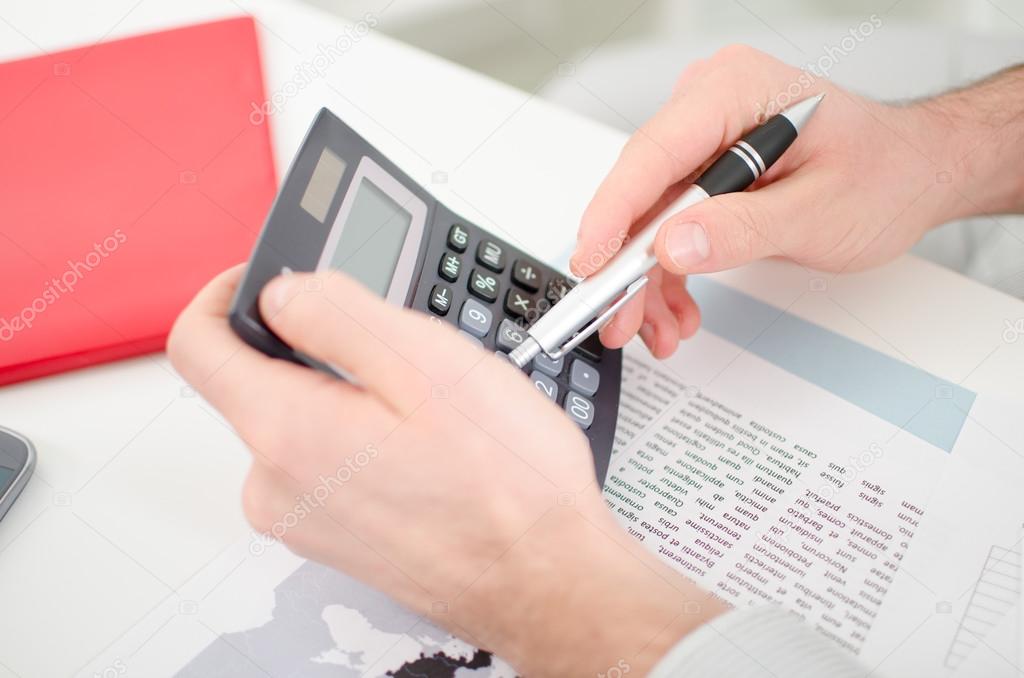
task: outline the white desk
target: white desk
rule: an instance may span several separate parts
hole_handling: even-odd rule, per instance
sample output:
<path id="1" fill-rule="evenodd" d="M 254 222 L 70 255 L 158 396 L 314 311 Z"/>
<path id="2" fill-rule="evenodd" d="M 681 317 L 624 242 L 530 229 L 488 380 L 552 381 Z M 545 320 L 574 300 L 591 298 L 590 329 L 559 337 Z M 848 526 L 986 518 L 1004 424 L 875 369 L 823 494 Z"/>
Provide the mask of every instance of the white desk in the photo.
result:
<path id="1" fill-rule="evenodd" d="M 158 605 L 190 605 L 218 585 L 222 554 L 247 541 L 249 532 L 239 508 L 239 491 L 249 457 L 235 436 L 195 398 L 161 356 L 149 356 L 0 389 L 0 421 L 35 440 L 40 458 L 35 478 L 0 527 L 0 678 L 68 676 L 82 669 Z M 623 141 L 620 134 L 554 108 L 534 98 L 382 37 L 371 35 L 357 42 L 322 78 L 298 93 L 272 121 L 279 168 L 283 170 L 318 107 L 328 105 L 452 207 L 527 249 L 552 257 L 572 239 L 580 212 Z M 779 263 L 766 263 L 725 277 L 751 294 L 871 345 L 976 390 L 1024 396 L 1024 336 L 1012 344 L 1003 340 L 1004 322 L 1024 318 L 1024 304 L 908 257 L 880 271 L 830 281 L 825 292 L 810 292 L 813 275 Z M 283 87 L 299 62 L 310 59 L 320 43 L 333 43 L 346 28 L 341 22 L 285 0 L 159 2 L 127 0 L 83 2 L 0 3 L 0 58 L 10 58 L 194 21 L 251 12 L 260 20 L 268 93 Z M 557 243 L 549 240 L 553 231 L 565 234 Z"/>

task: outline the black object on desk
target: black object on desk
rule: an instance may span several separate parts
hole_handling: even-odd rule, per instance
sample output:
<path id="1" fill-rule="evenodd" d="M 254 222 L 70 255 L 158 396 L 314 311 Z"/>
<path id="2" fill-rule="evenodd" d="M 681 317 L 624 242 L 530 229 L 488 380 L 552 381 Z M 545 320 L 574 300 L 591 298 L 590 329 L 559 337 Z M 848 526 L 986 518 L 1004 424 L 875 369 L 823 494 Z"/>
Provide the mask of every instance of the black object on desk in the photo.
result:
<path id="1" fill-rule="evenodd" d="M 452 212 L 327 109 L 320 110 L 283 183 L 257 243 L 229 313 L 232 327 L 247 343 L 269 355 L 331 372 L 330 368 L 294 351 L 268 329 L 259 315 L 258 294 L 265 284 L 282 272 L 336 269 L 353 276 L 392 303 L 410 307 L 457 327 L 487 350 L 509 353 L 526 338 L 526 328 L 572 288 L 572 282 L 519 249 Z M 603 349 L 596 336 L 556 362 L 542 354 L 523 369 L 542 393 L 553 400 L 584 430 L 590 442 L 599 483 L 603 486 L 611 453 L 617 417 L 622 363 L 621 351 Z"/>

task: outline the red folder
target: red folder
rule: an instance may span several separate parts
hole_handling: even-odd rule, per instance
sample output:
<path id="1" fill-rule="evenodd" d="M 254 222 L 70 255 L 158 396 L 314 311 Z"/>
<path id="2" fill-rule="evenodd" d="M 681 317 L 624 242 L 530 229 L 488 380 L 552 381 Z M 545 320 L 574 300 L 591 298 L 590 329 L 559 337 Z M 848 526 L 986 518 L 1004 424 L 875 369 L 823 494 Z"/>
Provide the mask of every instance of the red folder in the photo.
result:
<path id="1" fill-rule="evenodd" d="M 217 272 L 246 259 L 275 194 L 275 176 L 265 115 L 258 115 L 265 98 L 253 19 L 238 18 L 109 42 L 0 65 L 0 281 L 0 384 L 161 349 L 173 320 L 199 288 Z"/>

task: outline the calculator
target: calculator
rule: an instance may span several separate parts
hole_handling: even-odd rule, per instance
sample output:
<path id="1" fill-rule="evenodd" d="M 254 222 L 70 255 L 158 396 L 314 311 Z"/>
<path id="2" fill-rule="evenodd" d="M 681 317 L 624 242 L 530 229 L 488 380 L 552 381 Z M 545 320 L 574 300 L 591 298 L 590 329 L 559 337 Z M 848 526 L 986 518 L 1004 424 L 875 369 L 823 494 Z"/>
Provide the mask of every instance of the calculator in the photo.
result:
<path id="1" fill-rule="evenodd" d="M 319 111 L 286 176 L 265 223 L 231 307 L 229 317 L 232 328 L 245 342 L 269 355 L 336 374 L 335 370 L 289 347 L 265 325 L 258 309 L 258 294 L 265 284 L 279 274 L 297 271 L 339 270 L 353 277 L 391 303 L 424 312 L 437 322 L 449 323 L 483 349 L 507 354 L 525 339 L 525 329 L 571 289 L 574 281 L 450 210 L 326 108 Z M 616 425 L 622 365 L 621 350 L 604 349 L 595 335 L 568 355 L 554 361 L 543 353 L 524 369 L 526 377 L 584 431 L 589 440 L 599 483 L 604 486 Z"/>

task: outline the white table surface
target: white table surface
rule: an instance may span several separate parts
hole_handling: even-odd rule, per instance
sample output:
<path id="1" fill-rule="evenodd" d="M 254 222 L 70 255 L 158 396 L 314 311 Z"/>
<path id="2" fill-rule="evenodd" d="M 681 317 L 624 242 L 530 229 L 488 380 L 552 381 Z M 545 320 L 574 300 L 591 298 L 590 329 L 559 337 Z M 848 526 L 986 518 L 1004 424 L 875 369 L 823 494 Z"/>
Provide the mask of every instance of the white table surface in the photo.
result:
<path id="1" fill-rule="evenodd" d="M 157 606 L 204 585 L 208 564 L 249 535 L 238 497 L 249 457 L 236 436 L 187 389 L 162 355 L 152 355 L 0 389 L 0 422 L 31 437 L 40 451 L 34 480 L 0 526 L 0 678 L 75 675 Z M 572 240 L 580 212 L 623 142 L 622 134 L 553 107 L 536 98 L 372 33 L 359 41 L 321 78 L 292 98 L 271 121 L 279 171 L 283 171 L 318 108 L 329 106 L 440 198 L 464 215 L 540 256 L 554 257 Z M 1024 304 L 909 256 L 881 270 L 829 280 L 826 291 L 812 291 L 811 279 L 825 277 L 774 261 L 723 276 L 726 280 L 751 294 L 975 390 L 1024 397 L 1024 339 L 1006 341 L 1005 324 L 1024 317 Z M 77 2 L 1 0 L 0 58 L 8 59 L 181 24 L 249 12 L 258 17 L 268 92 L 277 91 L 321 44 L 333 43 L 347 28 L 341 21 L 286 0 L 178 0 L 113 0 Z"/>

